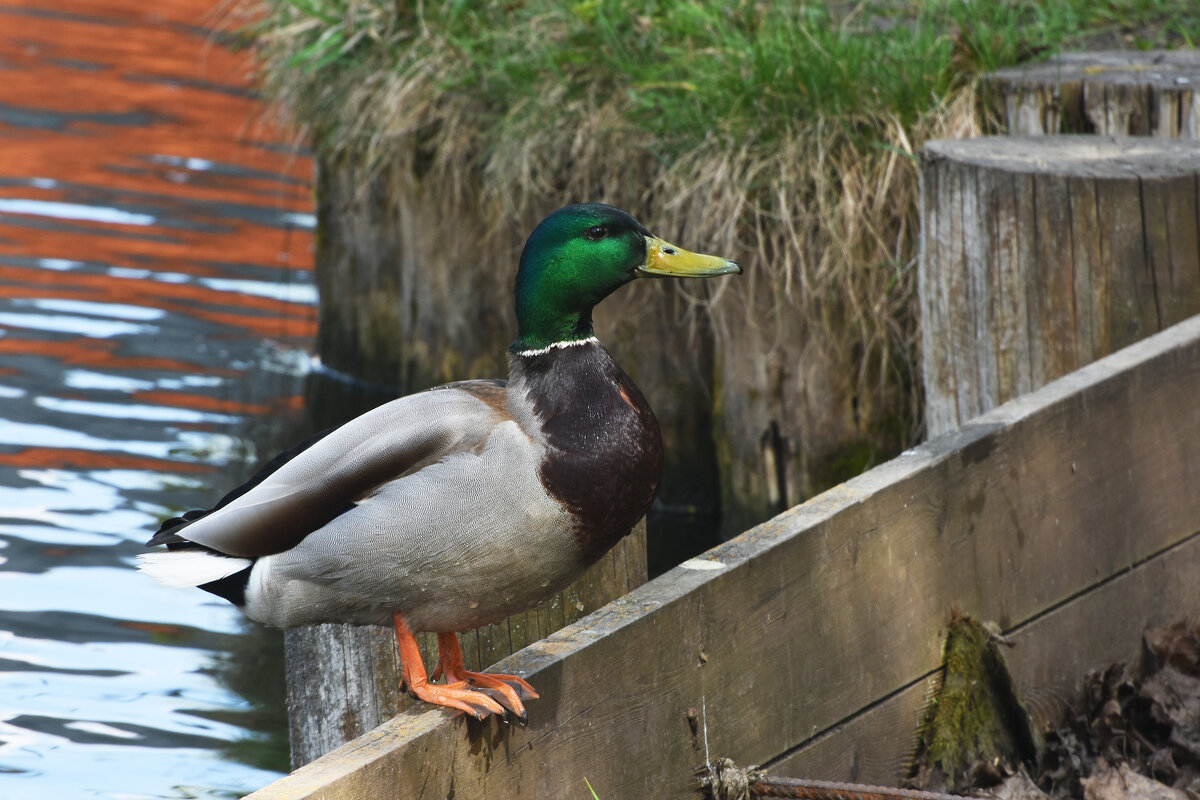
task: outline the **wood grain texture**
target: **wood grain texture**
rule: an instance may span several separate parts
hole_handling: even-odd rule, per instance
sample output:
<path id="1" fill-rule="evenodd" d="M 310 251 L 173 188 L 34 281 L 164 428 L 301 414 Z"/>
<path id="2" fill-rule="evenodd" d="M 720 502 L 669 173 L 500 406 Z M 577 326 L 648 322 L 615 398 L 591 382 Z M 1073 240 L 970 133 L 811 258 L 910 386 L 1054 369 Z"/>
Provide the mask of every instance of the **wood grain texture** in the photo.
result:
<path id="1" fill-rule="evenodd" d="M 923 214 L 920 282 L 927 431 L 932 437 L 1099 357 L 1200 312 L 1200 225 L 1197 220 L 1200 149 L 1177 140 L 1065 136 L 1057 137 L 993 137 L 928 143 L 923 152 Z"/>
<path id="2" fill-rule="evenodd" d="M 1169 623 L 1200 610 L 1200 582 L 1193 579 L 1200 571 L 1200 536 L 1194 535 L 1033 619 L 1005 632 L 1013 646 L 1004 655 L 1015 681 L 1036 718 L 1051 718 L 1062 713 L 1064 703 L 1075 694 L 1088 671 L 1115 663 L 1136 661 L 1144 628 Z M 915 750 L 917 727 L 937 684 L 932 673 L 830 730 L 822 732 L 788 752 L 760 766 L 773 775 L 896 785 L 909 766 Z"/>
<path id="3" fill-rule="evenodd" d="M 1046 61 L 999 70 L 985 77 L 982 93 L 1006 132 L 1020 136 L 1068 133 L 1087 133 L 1200 139 L 1200 119 L 1197 100 L 1200 96 L 1200 54 L 1193 50 L 1161 51 L 1109 51 L 1060 54 Z"/>
<path id="4" fill-rule="evenodd" d="M 290 737 L 293 767 L 300 766 L 381 724 L 407 705 L 400 689 L 400 661 L 394 633 L 386 628 L 328 624 L 297 628 L 285 632 L 285 656 Z"/>
<path id="5" fill-rule="evenodd" d="M 764 763 L 821 744 L 831 760 L 806 762 L 808 777 L 844 777 L 852 773 L 845 756 L 879 744 L 832 744 L 871 709 L 882 709 L 896 727 L 912 717 L 916 688 L 938 667 L 940 634 L 951 606 L 1020 634 L 1051 623 L 1074 606 L 1100 626 L 1108 612 L 1091 610 L 1088 598 L 1119 590 L 1119 580 L 1154 562 L 1179 574 L 1142 580 L 1141 592 L 1159 591 L 1159 610 L 1184 607 L 1194 600 L 1191 561 L 1200 520 L 1200 452 L 1200 318 L 1196 317 L 1047 385 L 762 524 L 705 554 L 702 564 L 683 565 L 528 648 L 498 666 L 527 676 L 543 695 L 530 705 L 530 725 L 522 730 L 493 720 L 479 725 L 441 710 L 414 709 L 252 796 L 254 800 L 375 797 L 384 785 L 392 796 L 476 798 L 580 796 L 586 777 L 602 797 L 690 797 L 704 744 L 688 722 L 690 709 L 704 709 L 709 751 L 743 763 Z M 1078 665 L 1069 647 L 1042 648 L 1022 675 L 1055 675 Z M 869 780 L 895 761 L 894 754 L 859 764 L 857 776 Z M 1136 628 L 1138 614 L 1132 611 L 1114 627 Z"/>

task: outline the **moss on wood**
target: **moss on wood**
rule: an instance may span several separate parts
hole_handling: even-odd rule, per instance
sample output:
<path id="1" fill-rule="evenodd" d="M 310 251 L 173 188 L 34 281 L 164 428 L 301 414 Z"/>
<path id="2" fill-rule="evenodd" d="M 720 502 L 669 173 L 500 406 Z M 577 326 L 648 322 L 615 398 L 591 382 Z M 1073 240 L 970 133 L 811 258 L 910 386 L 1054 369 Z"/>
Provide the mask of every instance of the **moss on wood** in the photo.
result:
<path id="1" fill-rule="evenodd" d="M 1006 664 L 1001 647 L 1009 645 L 995 627 L 955 612 L 946 629 L 940 685 L 931 700 L 922 724 L 918 751 L 910 776 L 920 788 L 957 792 L 975 786 L 997 783 L 1021 764 L 1032 764 L 1041 742 Z"/>

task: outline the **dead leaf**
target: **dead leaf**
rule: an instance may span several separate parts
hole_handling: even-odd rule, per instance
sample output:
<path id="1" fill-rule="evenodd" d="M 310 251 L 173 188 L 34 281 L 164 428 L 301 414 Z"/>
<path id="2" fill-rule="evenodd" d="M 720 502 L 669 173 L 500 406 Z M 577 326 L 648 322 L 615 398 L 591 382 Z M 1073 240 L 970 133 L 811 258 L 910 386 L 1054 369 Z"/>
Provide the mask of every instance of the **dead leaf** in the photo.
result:
<path id="1" fill-rule="evenodd" d="M 1122 764 L 1118 767 L 1110 767 L 1098 773 L 1094 777 L 1082 779 L 1085 800 L 1189 800 L 1185 793 L 1138 774 L 1129 769 L 1127 765 Z"/>

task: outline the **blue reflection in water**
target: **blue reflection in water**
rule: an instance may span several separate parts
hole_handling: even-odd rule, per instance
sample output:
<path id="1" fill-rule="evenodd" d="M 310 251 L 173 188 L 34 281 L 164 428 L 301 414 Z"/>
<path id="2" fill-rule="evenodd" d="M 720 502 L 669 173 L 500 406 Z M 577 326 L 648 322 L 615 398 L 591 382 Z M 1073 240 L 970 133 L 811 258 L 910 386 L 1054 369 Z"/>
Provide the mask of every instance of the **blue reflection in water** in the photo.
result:
<path id="1" fill-rule="evenodd" d="M 155 223 L 155 217 L 147 214 L 132 213 L 118 209 L 69 203 L 42 201 L 19 198 L 0 198 L 0 214 L 6 213 L 55 218 L 109 223 L 147 226 Z"/>
<path id="2" fill-rule="evenodd" d="M 198 339 L 194 324 L 176 325 L 175 315 L 143 306 L 45 298 L 33 302 L 0 300 L 0 329 L 6 338 L 21 337 L 28 348 L 0 359 L 7 370 L 0 378 L 0 455 L 17 462 L 31 453 L 62 452 L 65 462 L 94 462 L 97 468 L 30 466 L 0 465 L 0 723 L 0 797 L 233 797 L 271 781 L 278 773 L 230 760 L 229 746 L 262 736 L 231 721 L 253 705 L 222 682 L 217 667 L 249 636 L 237 610 L 203 592 L 165 588 L 132 571 L 133 559 L 162 517 L 213 501 L 213 487 L 228 488 L 230 478 L 217 471 L 175 472 L 173 462 L 207 468 L 235 465 L 255 447 L 243 438 L 245 415 L 136 400 L 148 392 L 168 392 L 269 407 L 274 397 L 296 394 L 308 353 L 251 336 L 237 340 L 217 326 Z M 194 374 L 71 366 L 39 353 L 39 344 L 82 337 L 122 343 L 156 336 L 155 352 L 186 356 Z M 102 466 L 113 455 L 163 460 L 159 469 L 126 469 Z M 237 363 L 260 378 L 205 374 Z M 242 282 L 233 279 L 212 288 L 235 293 Z"/>
<path id="3" fill-rule="evenodd" d="M 133 558 L 162 517 L 212 501 L 214 484 L 226 489 L 230 479 L 213 472 L 172 472 L 172 462 L 219 468 L 239 461 L 253 446 L 241 437 L 246 415 L 138 401 L 137 394 L 174 391 L 223 401 L 232 398 L 236 386 L 258 387 L 237 401 L 269 407 L 273 395 L 295 394 L 307 353 L 248 337 L 231 341 L 229 331 L 214 327 L 205 348 L 191 331 L 181 339 L 171 317 L 143 307 L 42 299 L 33 304 L 44 316 L 17 311 L 25 302 L 0 301 L 0 327 L 8 337 L 22 336 L 28 350 L 0 361 L 14 370 L 0 376 L 0 454 L 19 460 L 31 452 L 60 451 L 68 463 L 80 453 L 94 454 L 97 468 L 0 465 L 0 705 L 0 797 L 234 797 L 273 780 L 276 773 L 229 760 L 229 745 L 260 736 L 228 720 L 251 710 L 251 704 L 218 680 L 217 664 L 246 639 L 245 624 L 238 611 L 205 593 L 164 588 L 132 571 Z M 83 336 L 122 342 L 150 334 L 158 338 L 157 352 L 187 354 L 195 374 L 74 367 L 38 354 L 39 343 Z M 274 367 L 273 382 L 205 374 L 205 370 L 226 370 L 231 363 L 247 364 L 253 372 Z M 112 455 L 163 459 L 162 469 L 126 469 L 100 466 Z M 122 322 L 154 318 L 156 326 Z M 237 290 L 235 279 L 221 289 Z"/>
<path id="4" fill-rule="evenodd" d="M 107 338 L 121 335 L 152 334 L 158 331 L 156 327 L 148 325 L 141 325 L 115 320 L 98 320 L 90 318 L 15 312 L 0 312 L 0 326 L 42 331 L 54 331 L 64 333 L 74 333 L 96 338 Z"/>

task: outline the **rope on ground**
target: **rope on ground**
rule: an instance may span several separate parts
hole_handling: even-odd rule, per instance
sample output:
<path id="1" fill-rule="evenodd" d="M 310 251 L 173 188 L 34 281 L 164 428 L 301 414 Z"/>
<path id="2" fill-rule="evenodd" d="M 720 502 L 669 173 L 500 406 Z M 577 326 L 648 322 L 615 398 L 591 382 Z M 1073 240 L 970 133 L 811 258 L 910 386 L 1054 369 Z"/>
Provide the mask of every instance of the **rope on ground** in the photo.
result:
<path id="1" fill-rule="evenodd" d="M 754 798 L 792 798 L 800 800 L 962 800 L 961 797 L 940 793 L 850 783 L 765 776 L 757 767 L 739 768 L 731 759 L 721 758 L 706 765 L 697 772 L 701 786 L 712 800 L 750 800 Z"/>

